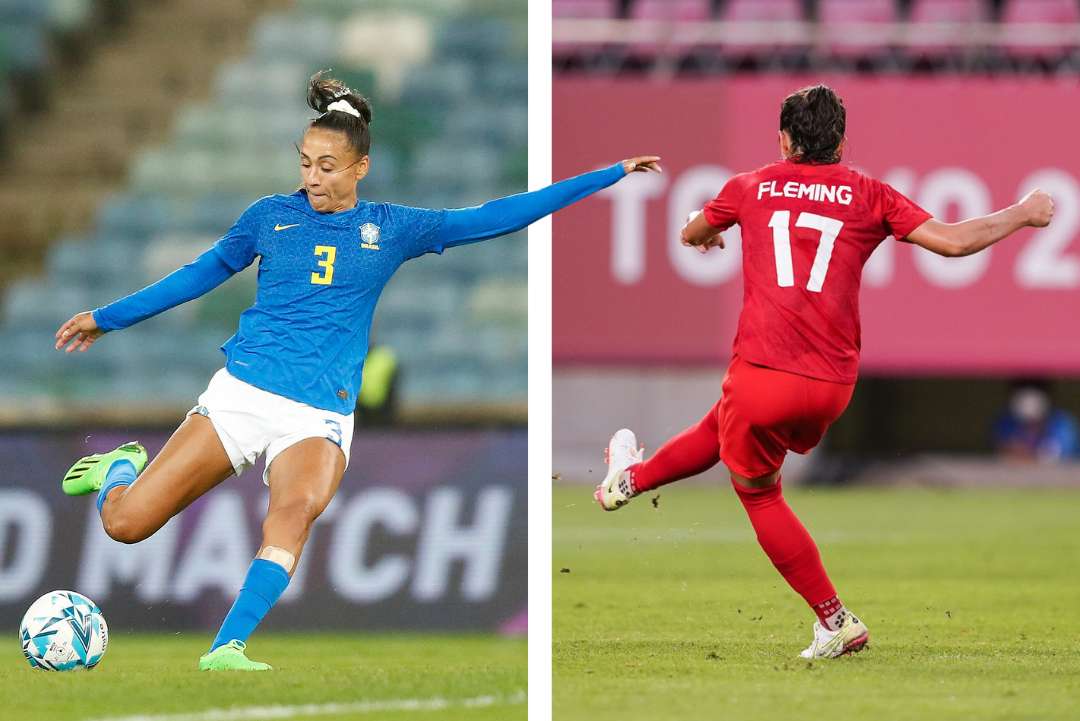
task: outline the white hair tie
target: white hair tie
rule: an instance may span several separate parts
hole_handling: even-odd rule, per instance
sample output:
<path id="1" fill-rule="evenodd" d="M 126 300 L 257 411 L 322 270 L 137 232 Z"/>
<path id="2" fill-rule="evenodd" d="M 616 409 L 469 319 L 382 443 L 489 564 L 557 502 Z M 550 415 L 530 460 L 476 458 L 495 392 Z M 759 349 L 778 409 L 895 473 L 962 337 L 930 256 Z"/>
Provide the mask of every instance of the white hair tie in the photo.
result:
<path id="1" fill-rule="evenodd" d="M 326 112 L 337 111 L 343 112 L 358 118 L 360 118 L 360 112 L 350 103 L 343 99 L 337 100 L 327 106 Z"/>

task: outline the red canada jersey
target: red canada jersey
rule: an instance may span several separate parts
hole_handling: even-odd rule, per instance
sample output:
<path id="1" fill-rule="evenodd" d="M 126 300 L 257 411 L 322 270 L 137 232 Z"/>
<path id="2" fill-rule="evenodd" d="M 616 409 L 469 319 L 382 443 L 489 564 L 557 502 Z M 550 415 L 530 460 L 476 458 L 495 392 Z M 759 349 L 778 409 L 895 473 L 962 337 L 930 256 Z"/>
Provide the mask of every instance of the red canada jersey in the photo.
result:
<path id="1" fill-rule="evenodd" d="M 738 222 L 742 235 L 744 298 L 734 345 L 734 355 L 752 363 L 827 381 L 854 383 L 857 377 L 860 343 L 859 292 L 863 266 L 879 243 L 889 235 L 903 238 L 932 216 L 890 186 L 839 164 L 814 165 L 783 161 L 731 177 L 717 197 L 704 207 L 704 216 L 711 226 L 724 230 Z"/>

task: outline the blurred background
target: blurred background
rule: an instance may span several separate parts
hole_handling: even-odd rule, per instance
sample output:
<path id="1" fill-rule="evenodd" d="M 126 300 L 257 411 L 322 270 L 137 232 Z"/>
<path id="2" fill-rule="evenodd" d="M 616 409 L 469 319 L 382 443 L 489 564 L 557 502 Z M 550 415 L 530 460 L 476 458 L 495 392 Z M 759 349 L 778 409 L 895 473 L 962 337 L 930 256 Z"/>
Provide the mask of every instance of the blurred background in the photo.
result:
<path id="1" fill-rule="evenodd" d="M 201 299 L 102 340 L 87 354 L 64 355 L 53 350 L 53 332 L 67 317 L 132 292 L 191 260 L 221 236 L 248 205 L 265 194 L 294 192 L 300 182 L 295 143 L 313 115 L 304 102 L 308 76 L 323 67 L 373 100 L 372 171 L 359 188 L 360 198 L 437 208 L 466 206 L 526 189 L 526 3 L 494 0 L 0 0 L 0 302 L 0 465 L 9 469 L 0 476 L 0 615 L 11 627 L 36 595 L 58 587 L 79 589 L 103 606 L 112 628 L 212 628 L 227 609 L 256 546 L 266 499 L 259 469 L 214 491 L 144 545 L 126 549 L 102 536 L 92 505 L 60 497 L 56 482 L 73 459 L 135 437 L 156 453 L 224 360 L 219 349 L 255 296 L 256 265 Z M 521 234 L 408 262 L 389 285 L 378 308 L 350 469 L 301 566 L 286 602 L 268 620 L 268 628 L 325 627 L 525 630 L 526 244 Z M 82 554 L 61 553 L 56 546 L 61 536 L 80 539 Z"/>
<path id="2" fill-rule="evenodd" d="M 863 360 L 860 380 L 850 407 L 810 459 L 790 455 L 784 480 L 825 483 L 915 481 L 954 484 L 1080 484 L 1077 416 L 1080 412 L 1080 339 L 1073 330 L 1080 305 L 1080 158 L 1069 140 L 1080 109 L 1080 2 L 1068 0 L 554 0 L 554 175 L 629 154 L 651 152 L 664 156 L 664 176 L 634 178 L 557 216 L 554 222 L 554 469 L 568 480 L 594 482 L 609 433 L 628 424 L 649 450 L 701 417 L 717 397 L 741 302 L 739 231 L 728 232 L 728 249 L 703 257 L 677 243 L 686 215 L 713 197 L 731 175 L 778 159 L 777 136 L 780 101 L 798 87 L 823 81 L 840 91 L 848 110 L 846 162 L 890 183 L 939 217 L 954 220 L 1003 208 L 1037 185 L 1052 193 L 1058 206 L 1052 228 L 1022 232 L 979 257 L 946 260 L 888 238 L 866 266 L 862 296 Z"/>

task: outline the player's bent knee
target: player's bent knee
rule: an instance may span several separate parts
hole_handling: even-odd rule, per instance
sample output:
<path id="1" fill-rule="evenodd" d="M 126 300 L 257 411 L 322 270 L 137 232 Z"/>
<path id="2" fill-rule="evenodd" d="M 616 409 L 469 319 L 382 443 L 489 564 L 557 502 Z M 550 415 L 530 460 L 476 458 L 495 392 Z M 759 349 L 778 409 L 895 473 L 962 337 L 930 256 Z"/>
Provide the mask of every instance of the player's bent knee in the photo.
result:
<path id="1" fill-rule="evenodd" d="M 776 484 L 779 479 L 780 472 L 778 470 L 767 474 L 755 477 L 746 477 L 733 472 L 730 473 L 731 481 L 738 486 L 754 489 L 766 488 Z"/>

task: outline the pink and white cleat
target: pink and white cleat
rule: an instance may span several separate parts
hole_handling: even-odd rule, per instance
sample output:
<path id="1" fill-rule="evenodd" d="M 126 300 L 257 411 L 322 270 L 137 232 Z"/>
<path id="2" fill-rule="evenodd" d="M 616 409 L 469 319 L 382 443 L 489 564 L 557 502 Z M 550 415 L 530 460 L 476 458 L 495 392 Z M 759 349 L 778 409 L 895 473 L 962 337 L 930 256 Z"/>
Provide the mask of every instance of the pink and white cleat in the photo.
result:
<path id="1" fill-rule="evenodd" d="M 833 658 L 861 651 L 867 646 L 869 639 L 868 628 L 856 617 L 848 611 L 840 623 L 840 628 L 836 631 L 831 631 L 825 628 L 818 622 L 814 622 L 814 639 L 809 647 L 800 653 L 801 657 L 806 659 L 827 658 Z"/>
<path id="2" fill-rule="evenodd" d="M 613 511 L 627 504 L 635 494 L 626 469 L 632 465 L 643 460 L 643 452 L 638 446 L 636 437 L 632 431 L 624 428 L 617 431 L 612 437 L 607 448 L 605 460 L 608 466 L 608 472 L 602 483 L 596 487 L 594 498 L 605 511 Z"/>

